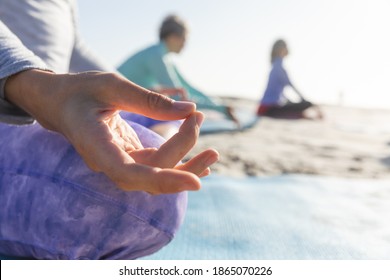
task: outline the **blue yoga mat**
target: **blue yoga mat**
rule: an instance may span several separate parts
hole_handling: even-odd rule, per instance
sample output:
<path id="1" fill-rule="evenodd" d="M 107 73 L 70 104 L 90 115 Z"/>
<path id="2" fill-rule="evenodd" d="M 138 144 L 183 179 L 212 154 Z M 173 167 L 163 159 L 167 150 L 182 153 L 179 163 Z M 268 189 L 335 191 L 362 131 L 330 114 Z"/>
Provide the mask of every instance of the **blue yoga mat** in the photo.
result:
<path id="1" fill-rule="evenodd" d="M 368 180 L 354 180 L 320 177 L 287 175 L 274 177 L 253 177 L 237 179 L 215 176 L 202 179 L 202 191 L 189 193 L 189 203 L 185 222 L 175 239 L 160 251 L 143 259 L 190 259 L 286 259 L 290 260 L 299 259 L 390 259 L 390 181 Z"/>
<path id="2" fill-rule="evenodd" d="M 290 175 L 277 177 L 235 179 L 215 176 L 203 180 L 203 190 L 190 193 L 188 210 L 185 222 L 175 239 L 166 248 L 144 259 L 301 259 L 390 259 L 390 181 L 333 179 Z"/>

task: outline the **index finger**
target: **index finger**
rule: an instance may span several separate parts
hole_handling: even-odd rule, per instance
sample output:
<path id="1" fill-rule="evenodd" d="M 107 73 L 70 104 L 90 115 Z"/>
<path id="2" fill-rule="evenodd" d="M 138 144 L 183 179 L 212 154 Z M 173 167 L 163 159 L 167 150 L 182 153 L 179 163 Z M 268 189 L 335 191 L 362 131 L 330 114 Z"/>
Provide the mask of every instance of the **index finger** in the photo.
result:
<path id="1" fill-rule="evenodd" d="M 119 187 L 124 190 L 131 191 L 135 190 L 148 192 L 153 194 L 174 193 L 186 190 L 197 190 L 201 187 L 199 178 L 193 174 L 189 172 L 179 170 L 158 168 L 137 163 L 123 150 L 115 143 L 111 141 L 107 141 L 103 138 L 95 140 L 94 145 L 89 145 L 82 155 L 87 164 L 95 170 L 103 172 Z"/>
<path id="2" fill-rule="evenodd" d="M 196 143 L 199 133 L 199 128 L 204 118 L 204 116 L 201 112 L 197 112 L 188 117 L 182 125 L 177 133 L 161 146 L 151 158 L 150 161 L 160 168 L 173 168 L 193 147 Z"/>

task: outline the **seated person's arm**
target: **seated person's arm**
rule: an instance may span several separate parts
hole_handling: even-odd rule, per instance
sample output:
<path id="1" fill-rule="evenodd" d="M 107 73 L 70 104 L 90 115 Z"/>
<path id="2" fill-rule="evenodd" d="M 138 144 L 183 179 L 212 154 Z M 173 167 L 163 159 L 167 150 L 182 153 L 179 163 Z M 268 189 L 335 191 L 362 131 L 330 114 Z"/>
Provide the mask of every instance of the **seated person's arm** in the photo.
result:
<path id="1" fill-rule="evenodd" d="M 290 86 L 299 97 L 302 100 L 300 101 L 305 101 L 305 99 L 299 90 L 294 86 L 289 77 L 286 71 L 282 68 L 280 69 L 279 78 L 281 83 L 287 86 L 288 85 Z M 290 101 L 285 95 L 286 100 Z"/>
<path id="2" fill-rule="evenodd" d="M 187 81 L 181 74 L 178 70 L 177 67 L 173 66 L 174 71 L 180 83 L 188 92 L 189 90 L 189 94 L 192 93 L 205 98 L 214 104 L 214 103 L 211 99 L 207 97 L 207 95 L 202 92 L 194 87 L 189 83 Z"/>
<path id="3" fill-rule="evenodd" d="M 0 121 L 15 124 L 26 124 L 31 123 L 35 120 L 31 116 L 16 106 L 6 101 L 4 97 L 4 88 L 8 77 L 18 72 L 30 69 L 46 69 L 45 63 L 26 48 L 24 46 L 20 40 L 0 21 Z"/>
<path id="4" fill-rule="evenodd" d="M 147 61 L 147 67 L 153 77 L 158 81 L 158 85 L 154 87 L 154 91 L 155 90 L 162 94 L 169 96 L 178 96 L 180 100 L 190 100 L 187 91 L 183 87 L 178 76 L 176 74 L 174 66 L 169 61 L 165 61 L 163 57 L 158 53 L 154 53 Z"/>
<path id="5" fill-rule="evenodd" d="M 291 88 L 295 91 L 298 96 L 300 97 L 301 101 L 306 101 L 306 100 L 302 94 L 294 85 L 290 83 Z"/>
<path id="6" fill-rule="evenodd" d="M 301 100 L 302 101 L 306 101 L 302 94 L 292 83 L 289 78 L 290 77 L 287 77 L 288 81 L 288 82 L 291 87 L 296 93 Z"/>
<path id="7" fill-rule="evenodd" d="M 196 143 L 200 126 L 204 116 L 195 110 L 195 105 L 187 102 L 178 102 L 140 87 L 116 74 L 99 72 L 59 75 L 39 69 L 42 62 L 22 45 L 20 41 L 0 21 L 0 77 L 4 82 L 4 100 L 21 108 L 28 113 L 47 129 L 61 133 L 69 140 L 91 169 L 105 174 L 124 190 L 140 190 L 155 194 L 164 193 L 172 193 L 187 190 L 196 190 L 200 188 L 199 177 L 209 175 L 209 166 L 217 160 L 218 154 L 213 150 L 206 150 L 184 164 L 176 165 Z M 118 114 L 118 110 L 125 110 L 164 120 L 186 119 L 179 132 L 158 149 L 143 148 L 135 132 Z"/>
<path id="8" fill-rule="evenodd" d="M 158 92 L 167 96 L 178 96 L 179 98 L 179 100 L 188 101 L 189 101 L 189 97 L 185 89 L 183 88 L 172 88 L 160 87 L 156 87 L 158 88 L 154 88 L 153 90 Z"/>
<path id="9" fill-rule="evenodd" d="M 196 190 L 200 188 L 199 176 L 203 176 L 209 174 L 209 165 L 217 161 L 218 155 L 214 150 L 207 150 L 184 164 L 176 166 L 179 162 L 196 143 L 200 125 L 203 119 L 203 115 L 195 110 L 194 104 L 190 103 L 177 102 L 156 93 L 151 92 L 132 83 L 116 74 L 99 72 L 94 72 L 58 75 L 38 70 L 27 70 L 14 75 L 8 79 L 5 88 L 6 97 L 11 102 L 19 106 L 29 113 L 46 128 L 61 133 L 69 140 L 91 169 L 98 172 L 103 172 L 124 190 L 143 190 L 154 194 L 179 192 L 185 190 Z M 156 119 L 171 120 L 187 118 L 177 134 L 158 149 L 144 149 L 133 129 L 117 114 L 120 109 L 145 115 Z"/>

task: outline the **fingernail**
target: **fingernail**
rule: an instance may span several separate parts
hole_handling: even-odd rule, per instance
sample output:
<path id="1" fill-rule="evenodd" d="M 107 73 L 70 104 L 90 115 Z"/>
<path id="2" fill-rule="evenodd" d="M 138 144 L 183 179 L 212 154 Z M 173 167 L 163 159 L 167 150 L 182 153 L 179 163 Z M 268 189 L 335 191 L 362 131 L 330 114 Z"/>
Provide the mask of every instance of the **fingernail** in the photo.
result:
<path id="1" fill-rule="evenodd" d="M 175 101 L 173 104 L 173 106 L 174 108 L 182 111 L 186 111 L 190 112 L 195 111 L 196 107 L 195 103 L 183 101 Z"/>
<path id="2" fill-rule="evenodd" d="M 198 114 L 196 116 L 196 121 L 198 126 L 200 127 L 202 124 L 204 120 L 204 115 L 202 113 L 198 112 Z"/>
<path id="3" fill-rule="evenodd" d="M 208 159 L 207 157 L 206 164 L 208 166 L 210 166 L 217 162 L 219 158 L 217 157 L 219 156 L 214 155 L 210 156 Z"/>
<path id="4" fill-rule="evenodd" d="M 211 153 L 206 160 L 206 165 L 210 166 L 211 165 L 217 162 L 218 160 L 219 162 L 219 154 L 216 150 L 212 149 L 210 149 L 209 154 L 211 151 Z"/>
<path id="5" fill-rule="evenodd" d="M 195 191 L 200 189 L 201 185 L 200 180 L 196 175 L 192 174 L 188 177 L 183 180 L 182 183 L 181 191 Z"/>

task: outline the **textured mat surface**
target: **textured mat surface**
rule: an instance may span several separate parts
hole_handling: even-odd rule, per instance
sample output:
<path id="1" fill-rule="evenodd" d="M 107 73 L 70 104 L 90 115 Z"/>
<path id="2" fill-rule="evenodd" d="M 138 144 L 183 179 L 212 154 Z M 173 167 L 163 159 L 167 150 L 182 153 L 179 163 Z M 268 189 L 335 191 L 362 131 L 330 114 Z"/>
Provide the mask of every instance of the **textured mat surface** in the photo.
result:
<path id="1" fill-rule="evenodd" d="M 235 179 L 215 176 L 203 180 L 202 191 L 189 193 L 189 206 L 185 222 L 175 239 L 159 252 L 143 259 L 319 259 L 390 259 L 390 181 L 352 180 L 288 175 L 277 177 Z"/>
<path id="2" fill-rule="evenodd" d="M 175 239 L 167 247 L 145 259 L 390 259 L 390 181 L 350 180 L 297 176 L 237 179 L 232 179 L 221 177 L 212 177 L 203 180 L 203 190 L 189 194 L 189 207 L 184 225 Z"/>

